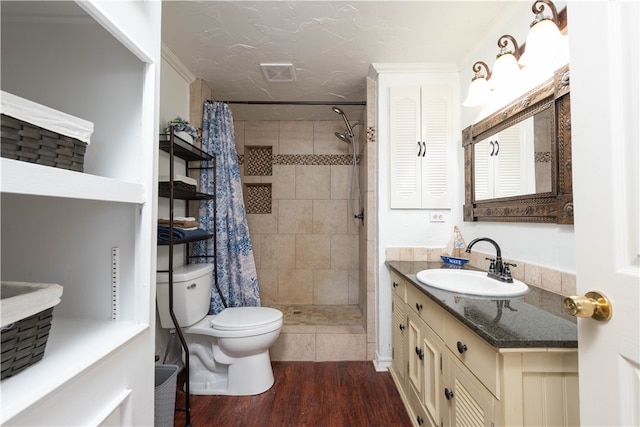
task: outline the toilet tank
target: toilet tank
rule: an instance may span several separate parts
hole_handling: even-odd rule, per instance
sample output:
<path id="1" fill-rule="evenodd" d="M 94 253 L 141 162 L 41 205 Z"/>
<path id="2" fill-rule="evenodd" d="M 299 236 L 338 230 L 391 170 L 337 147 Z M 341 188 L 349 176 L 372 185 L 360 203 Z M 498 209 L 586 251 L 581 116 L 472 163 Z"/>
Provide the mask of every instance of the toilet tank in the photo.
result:
<path id="1" fill-rule="evenodd" d="M 209 311 L 213 276 L 213 264 L 190 264 L 174 268 L 173 281 L 173 310 L 180 326 L 185 327 L 195 324 L 207 315 Z M 169 312 L 169 273 L 157 273 L 157 284 L 156 289 L 158 310 L 161 326 L 165 328 L 175 328 Z"/>

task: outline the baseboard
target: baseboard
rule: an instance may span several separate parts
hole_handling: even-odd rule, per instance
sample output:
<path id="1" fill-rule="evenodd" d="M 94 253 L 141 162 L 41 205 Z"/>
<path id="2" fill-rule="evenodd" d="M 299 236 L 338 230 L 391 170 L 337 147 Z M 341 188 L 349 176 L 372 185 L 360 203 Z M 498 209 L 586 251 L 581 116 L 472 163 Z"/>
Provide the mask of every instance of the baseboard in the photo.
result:
<path id="1" fill-rule="evenodd" d="M 376 356 L 374 360 L 373 361 L 376 371 L 381 372 L 388 371 L 388 369 L 391 365 L 392 361 L 392 358 L 388 357 L 382 357 L 376 350 Z"/>

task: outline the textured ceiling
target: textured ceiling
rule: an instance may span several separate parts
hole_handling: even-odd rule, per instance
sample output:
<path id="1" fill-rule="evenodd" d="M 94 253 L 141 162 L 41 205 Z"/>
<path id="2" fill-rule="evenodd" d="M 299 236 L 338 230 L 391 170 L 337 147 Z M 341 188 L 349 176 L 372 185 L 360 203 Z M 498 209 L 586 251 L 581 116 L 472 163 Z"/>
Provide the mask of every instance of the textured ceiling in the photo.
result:
<path id="1" fill-rule="evenodd" d="M 468 63 L 469 48 L 500 19 L 508 16 L 515 1 L 470 1 L 274 1 L 163 1 L 162 41 L 195 77 L 203 78 L 212 90 L 216 99 L 230 101 L 365 102 L 365 80 L 372 63 L 421 63 L 425 62 Z M 330 107 L 232 105 L 235 119 L 336 119 Z M 260 63 L 292 63 L 295 71 L 296 81 L 267 83 Z M 362 108 L 343 106 L 350 116 L 357 117 Z"/>

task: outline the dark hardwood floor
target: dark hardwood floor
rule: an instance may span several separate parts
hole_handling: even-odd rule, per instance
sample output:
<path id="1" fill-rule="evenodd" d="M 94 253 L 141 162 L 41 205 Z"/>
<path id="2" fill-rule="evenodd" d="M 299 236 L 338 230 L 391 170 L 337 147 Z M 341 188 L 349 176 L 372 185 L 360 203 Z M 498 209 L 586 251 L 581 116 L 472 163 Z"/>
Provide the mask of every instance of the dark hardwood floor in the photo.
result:
<path id="1" fill-rule="evenodd" d="M 212 426 L 232 427 L 237 426 L 259 427 L 282 426 L 318 427 L 349 426 L 412 426 L 409 418 L 391 377 L 388 372 L 376 372 L 371 361 L 358 362 L 272 362 L 275 382 L 272 388 L 264 393 L 254 396 L 191 396 L 191 425 L 195 427 Z M 184 408 L 183 376 L 178 376 L 177 408 Z M 176 410 L 175 427 L 185 426 L 185 411 Z"/>

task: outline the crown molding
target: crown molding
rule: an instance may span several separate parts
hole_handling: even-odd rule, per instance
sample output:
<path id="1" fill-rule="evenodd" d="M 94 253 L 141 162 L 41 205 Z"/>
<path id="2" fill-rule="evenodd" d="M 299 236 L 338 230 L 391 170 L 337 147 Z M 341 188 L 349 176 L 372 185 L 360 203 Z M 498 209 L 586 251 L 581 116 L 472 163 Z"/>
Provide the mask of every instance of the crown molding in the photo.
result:
<path id="1" fill-rule="evenodd" d="M 190 84 L 196 80 L 196 78 L 187 68 L 181 60 L 162 42 L 161 49 L 161 57 L 183 78 Z"/>

